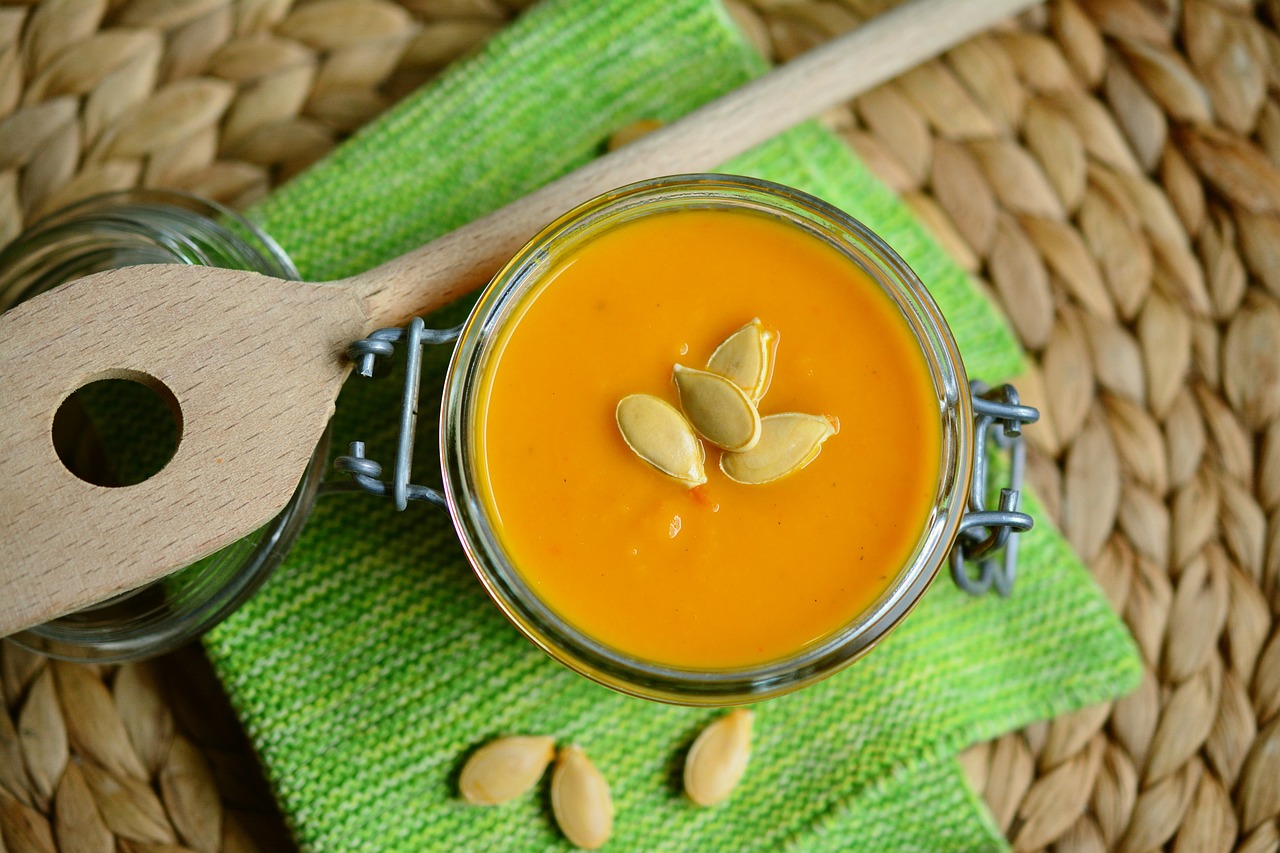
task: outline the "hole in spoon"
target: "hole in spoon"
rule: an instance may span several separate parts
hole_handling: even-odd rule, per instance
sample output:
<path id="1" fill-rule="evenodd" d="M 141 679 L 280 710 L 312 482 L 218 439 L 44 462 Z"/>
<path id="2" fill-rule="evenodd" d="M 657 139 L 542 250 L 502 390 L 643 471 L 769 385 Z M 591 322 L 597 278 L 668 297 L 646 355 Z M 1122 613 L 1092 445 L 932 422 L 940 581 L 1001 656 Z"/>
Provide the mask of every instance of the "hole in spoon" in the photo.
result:
<path id="1" fill-rule="evenodd" d="M 180 407 L 173 393 L 157 379 L 139 371 L 121 369 L 113 371 L 83 385 L 66 398 L 55 413 L 52 426 L 52 440 L 59 459 L 70 472 L 85 482 L 104 487 L 125 487 L 144 482 L 162 470 L 175 454 L 181 437 L 182 423 Z"/>

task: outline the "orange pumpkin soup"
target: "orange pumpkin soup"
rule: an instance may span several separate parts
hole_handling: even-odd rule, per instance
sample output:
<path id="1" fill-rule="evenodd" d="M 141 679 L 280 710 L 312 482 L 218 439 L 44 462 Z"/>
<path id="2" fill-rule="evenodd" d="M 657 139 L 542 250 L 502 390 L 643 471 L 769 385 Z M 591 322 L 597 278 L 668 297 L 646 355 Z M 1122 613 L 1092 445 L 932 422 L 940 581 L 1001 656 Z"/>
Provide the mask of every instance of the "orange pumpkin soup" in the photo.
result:
<path id="1" fill-rule="evenodd" d="M 480 381 L 476 457 L 480 498 L 511 563 L 540 598 L 571 625 L 624 655 L 657 664 L 701 670 L 748 667 L 791 656 L 840 630 L 876 600 L 913 553 L 932 508 L 938 481 L 941 435 L 939 405 L 923 353 L 896 305 L 857 265 L 818 238 L 769 216 L 743 211 L 685 209 L 654 214 L 611 227 L 550 266 L 504 324 Z M 706 483 L 692 489 L 641 460 L 620 436 L 614 409 L 627 394 L 650 394 L 679 407 L 672 379 L 674 363 L 702 369 L 719 343 L 756 316 L 778 335 L 772 381 L 759 404 L 759 415 L 799 412 L 828 416 L 840 425 L 808 466 L 775 482 L 749 486 L 729 480 L 717 465 L 722 451 L 706 442 Z"/>

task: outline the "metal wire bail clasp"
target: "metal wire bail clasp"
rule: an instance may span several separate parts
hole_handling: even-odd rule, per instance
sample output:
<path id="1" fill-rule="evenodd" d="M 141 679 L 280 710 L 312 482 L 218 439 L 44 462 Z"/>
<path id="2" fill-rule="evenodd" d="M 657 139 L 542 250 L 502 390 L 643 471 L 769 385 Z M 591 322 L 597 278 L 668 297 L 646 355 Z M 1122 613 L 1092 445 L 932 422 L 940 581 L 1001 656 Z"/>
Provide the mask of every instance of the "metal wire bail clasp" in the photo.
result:
<path id="1" fill-rule="evenodd" d="M 398 439 L 391 479 L 382 481 L 382 465 L 366 456 L 364 441 L 353 441 L 349 446 L 349 454 L 335 459 L 335 468 L 349 474 L 360 489 L 373 494 L 393 497 L 397 510 L 404 510 L 410 500 L 426 501 L 447 510 L 446 498 L 438 489 L 409 483 L 416 427 L 423 344 L 451 344 L 461 333 L 462 325 L 443 330 L 427 329 L 422 319 L 416 317 L 405 327 L 386 328 L 376 331 L 366 338 L 353 342 L 347 349 L 347 353 L 356 363 L 356 374 L 371 378 L 376 358 L 393 356 L 396 342 L 404 341 L 405 370 Z"/>
<path id="2" fill-rule="evenodd" d="M 951 552 L 952 576 L 957 585 L 972 595 L 982 595 L 993 587 L 1002 597 L 1010 594 L 1016 575 L 1017 537 L 1012 534 L 1029 530 L 1033 525 L 1033 517 L 1017 510 L 1024 473 L 1026 451 L 1021 434 L 1021 425 L 1037 421 L 1040 413 L 1034 408 L 1020 404 L 1016 388 L 1007 384 L 991 389 L 976 380 L 970 382 L 974 416 L 974 462 L 967 512 L 961 519 L 959 531 Z M 998 510 L 986 510 L 985 505 L 987 490 L 988 438 L 999 448 L 1009 452 L 1009 486 L 1001 489 Z M 966 562 L 976 563 L 979 571 L 976 577 L 970 575 Z M 1003 561 L 997 562 L 996 555 L 1003 548 Z M 998 423 L 1003 428 L 992 432 L 991 427 Z"/>

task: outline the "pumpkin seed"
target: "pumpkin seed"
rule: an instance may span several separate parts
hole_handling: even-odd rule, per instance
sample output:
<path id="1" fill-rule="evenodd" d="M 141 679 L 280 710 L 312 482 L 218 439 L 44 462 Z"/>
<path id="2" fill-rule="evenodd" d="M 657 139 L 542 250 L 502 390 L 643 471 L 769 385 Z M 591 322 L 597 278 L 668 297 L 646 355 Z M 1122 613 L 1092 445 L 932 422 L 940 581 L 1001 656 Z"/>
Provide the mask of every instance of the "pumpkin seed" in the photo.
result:
<path id="1" fill-rule="evenodd" d="M 678 364 L 674 367 L 673 377 L 679 394 L 681 405 L 694 430 L 716 446 L 735 452 L 748 450 L 755 446 L 760 436 L 761 420 L 754 404 L 743 389 L 732 381 L 719 374 L 685 367 Z"/>
<path id="2" fill-rule="evenodd" d="M 635 394 L 623 398 L 616 407 L 615 417 L 624 441 L 635 454 L 660 471 L 693 487 L 706 482 L 705 469 L 705 450 L 688 421 L 674 406 L 652 395 Z"/>
<path id="3" fill-rule="evenodd" d="M 508 801 L 529 791 L 543 774 L 556 753 L 554 738 L 546 736 L 514 736 L 500 738 L 484 745 L 472 755 L 463 768 L 459 782 L 460 793 L 467 802 L 477 805 L 495 805 Z"/>
<path id="4" fill-rule="evenodd" d="M 551 782 L 551 797 L 553 812 L 561 831 L 572 844 L 583 849 L 597 849 L 607 841 L 612 832 L 614 812 L 608 783 L 582 750 L 575 745 L 560 750 Z"/>
<path id="5" fill-rule="evenodd" d="M 742 484 L 764 484 L 786 477 L 804 468 L 818 456 L 823 442 L 838 431 L 836 425 L 829 418 L 799 413 L 784 413 L 762 417 L 760 439 L 753 449 L 743 452 L 722 454 L 720 462 L 721 471 L 731 479 Z"/>
<path id="6" fill-rule="evenodd" d="M 758 403 L 767 391 L 772 377 L 774 360 L 778 338 L 776 333 L 766 329 L 758 318 L 754 318 L 723 341 L 712 354 L 707 363 L 708 370 L 728 378 L 744 390 L 752 401 Z"/>
<path id="7" fill-rule="evenodd" d="M 749 709 L 737 709 L 713 722 L 699 734 L 688 754 L 684 769 L 684 785 L 687 796 L 697 805 L 710 806 L 725 800 L 743 777 L 749 759 L 753 714 Z"/>

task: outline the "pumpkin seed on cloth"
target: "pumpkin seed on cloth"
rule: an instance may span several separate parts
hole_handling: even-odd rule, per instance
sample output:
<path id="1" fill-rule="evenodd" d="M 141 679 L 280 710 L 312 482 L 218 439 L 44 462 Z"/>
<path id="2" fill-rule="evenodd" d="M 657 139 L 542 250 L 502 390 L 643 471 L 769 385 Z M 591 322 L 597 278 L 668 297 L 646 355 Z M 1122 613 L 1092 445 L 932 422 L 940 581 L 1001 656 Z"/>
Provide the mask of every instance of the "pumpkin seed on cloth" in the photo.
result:
<path id="1" fill-rule="evenodd" d="M 459 780 L 459 790 L 464 800 L 475 805 L 498 805 L 527 793 L 542 776 L 555 755 L 555 739 L 548 736 L 513 736 L 493 740 L 478 749 L 466 762 Z"/>
<path id="2" fill-rule="evenodd" d="M 754 717 L 752 710 L 740 708 L 720 717 L 705 728 L 694 741 L 686 759 L 683 777 L 685 793 L 694 803 L 704 806 L 714 805 L 726 799 L 741 780 L 749 760 L 751 748 L 751 736 Z"/>
<path id="3" fill-rule="evenodd" d="M 719 374 L 686 367 L 676 364 L 672 375 L 679 394 L 681 406 L 694 429 L 708 441 L 723 449 L 736 452 L 750 450 L 760 438 L 761 420 L 754 403 L 743 389 L 731 380 Z"/>
<path id="4" fill-rule="evenodd" d="M 705 450 L 689 422 L 674 406 L 652 395 L 634 394 L 623 398 L 616 407 L 615 414 L 618 427 L 626 444 L 639 457 L 660 471 L 693 487 L 705 483 Z"/>
<path id="5" fill-rule="evenodd" d="M 707 363 L 707 370 L 726 377 L 744 390 L 753 403 L 759 403 L 768 389 L 772 376 L 778 337 L 776 332 L 766 329 L 758 318 L 753 319 L 724 340 L 712 354 Z"/>
<path id="6" fill-rule="evenodd" d="M 597 849 L 607 841 L 612 833 L 614 812 L 609 786 L 605 778 L 578 746 L 573 745 L 560 749 L 551 783 L 551 803 L 557 823 L 567 839 L 576 846 L 585 849 Z"/>
<path id="7" fill-rule="evenodd" d="M 756 485 L 772 482 L 795 473 L 805 467 L 817 457 L 824 442 L 838 431 L 836 425 L 830 418 L 800 413 L 782 413 L 761 418 L 761 432 L 759 440 L 750 451 L 722 454 L 719 467 L 726 476 L 738 483 Z"/>

